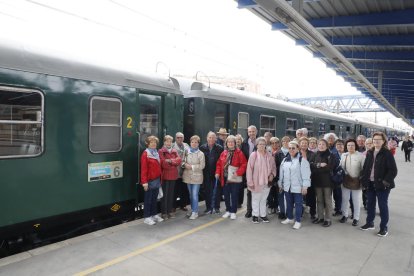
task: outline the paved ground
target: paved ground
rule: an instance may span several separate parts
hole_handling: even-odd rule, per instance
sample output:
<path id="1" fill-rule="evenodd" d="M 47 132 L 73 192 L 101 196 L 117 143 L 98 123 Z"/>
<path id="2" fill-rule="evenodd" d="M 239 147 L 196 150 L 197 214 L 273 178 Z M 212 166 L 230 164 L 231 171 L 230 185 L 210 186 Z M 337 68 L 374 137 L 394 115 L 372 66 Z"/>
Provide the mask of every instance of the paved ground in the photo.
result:
<path id="1" fill-rule="evenodd" d="M 308 215 L 305 215 L 302 230 L 294 230 L 289 226 L 282 225 L 276 217 L 271 216 L 269 224 L 252 224 L 250 220 L 244 218 L 242 212 L 235 221 L 226 220 L 214 215 L 201 217 L 194 221 L 187 220 L 184 213 L 178 214 L 177 218 L 161 223 L 155 227 L 145 225 L 139 220 L 103 230 L 6 258 L 0 260 L 0 275 L 85 275 L 89 273 L 102 275 L 280 275 L 414 275 L 414 218 L 413 209 L 414 192 L 413 173 L 414 163 L 404 163 L 402 155 L 399 151 L 396 157 L 399 173 L 396 182 L 397 188 L 392 191 L 389 199 L 390 211 L 389 236 L 384 238 L 377 237 L 379 218 L 375 220 L 377 228 L 375 231 L 362 231 L 348 223 L 341 224 L 335 219 L 332 226 L 327 228 L 311 224 Z M 364 210 L 360 220 L 365 220 L 366 214 Z"/>

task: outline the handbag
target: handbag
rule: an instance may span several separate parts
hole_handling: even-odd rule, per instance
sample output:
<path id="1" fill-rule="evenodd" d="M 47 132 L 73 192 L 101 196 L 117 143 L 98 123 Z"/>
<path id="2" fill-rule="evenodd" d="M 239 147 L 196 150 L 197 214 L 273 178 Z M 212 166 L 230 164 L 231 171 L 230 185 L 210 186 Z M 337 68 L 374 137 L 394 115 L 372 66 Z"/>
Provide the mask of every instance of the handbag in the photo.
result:
<path id="1" fill-rule="evenodd" d="M 330 174 L 330 178 L 333 183 L 335 187 L 335 188 L 340 186 L 343 182 L 345 174 L 345 170 L 338 164 L 338 166 L 331 171 Z"/>
<path id="2" fill-rule="evenodd" d="M 353 190 L 358 190 L 361 188 L 360 181 L 359 177 L 352 177 L 348 174 L 346 174 L 344 178 L 343 186 L 348 189 Z M 344 168 L 346 172 L 346 163 L 348 156 L 347 154 L 345 161 L 345 165 Z"/>
<path id="3" fill-rule="evenodd" d="M 161 185 L 160 179 L 158 176 L 158 178 L 148 181 L 148 188 L 152 190 L 155 189 L 159 189 Z"/>
<path id="4" fill-rule="evenodd" d="M 228 168 L 228 173 L 227 182 L 232 183 L 238 183 L 242 182 L 242 176 L 237 176 L 236 172 L 238 169 L 238 167 L 233 166 L 229 165 Z"/>

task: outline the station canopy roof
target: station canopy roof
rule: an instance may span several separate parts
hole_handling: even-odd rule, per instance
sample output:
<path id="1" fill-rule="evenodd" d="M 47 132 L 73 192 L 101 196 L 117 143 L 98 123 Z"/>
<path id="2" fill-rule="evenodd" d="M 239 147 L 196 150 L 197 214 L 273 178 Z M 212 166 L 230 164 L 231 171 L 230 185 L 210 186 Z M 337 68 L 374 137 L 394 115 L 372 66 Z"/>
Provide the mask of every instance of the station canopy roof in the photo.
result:
<path id="1" fill-rule="evenodd" d="M 295 0 L 291 1 L 279 0 L 237 0 L 239 8 L 246 8 L 259 17 L 270 24 L 273 30 L 281 31 L 295 40 L 297 45 L 303 46 L 313 53 L 314 57 L 320 58 L 331 68 L 365 95 L 371 98 L 390 112 L 410 124 L 414 125 L 414 0 Z"/>

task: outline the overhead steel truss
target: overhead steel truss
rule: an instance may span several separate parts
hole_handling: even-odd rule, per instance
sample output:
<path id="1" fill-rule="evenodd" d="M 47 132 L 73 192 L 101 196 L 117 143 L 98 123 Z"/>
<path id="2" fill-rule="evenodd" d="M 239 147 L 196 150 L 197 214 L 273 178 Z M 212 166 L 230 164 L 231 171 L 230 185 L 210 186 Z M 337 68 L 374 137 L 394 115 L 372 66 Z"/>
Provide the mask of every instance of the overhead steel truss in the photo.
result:
<path id="1" fill-rule="evenodd" d="M 289 101 L 312 107 L 317 108 L 336 113 L 341 113 L 364 112 L 383 112 L 388 111 L 381 107 L 374 101 L 372 99 L 362 95 L 352 95 L 350 96 L 339 96 L 317 97 L 301 98 L 293 99 L 289 99 Z"/>

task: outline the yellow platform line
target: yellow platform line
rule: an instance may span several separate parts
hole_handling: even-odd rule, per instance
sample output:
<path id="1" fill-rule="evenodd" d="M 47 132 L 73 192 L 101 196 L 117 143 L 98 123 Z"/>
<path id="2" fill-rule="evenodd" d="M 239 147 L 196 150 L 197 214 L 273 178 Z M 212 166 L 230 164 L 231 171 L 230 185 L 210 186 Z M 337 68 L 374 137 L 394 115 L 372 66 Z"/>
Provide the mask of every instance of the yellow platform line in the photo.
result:
<path id="1" fill-rule="evenodd" d="M 165 245 L 179 239 L 187 236 L 204 229 L 225 220 L 224 218 L 218 218 L 218 219 L 184 232 L 171 237 L 152 244 L 142 248 L 136 250 L 130 253 L 116 258 L 104 263 L 83 271 L 74 275 L 77 276 L 81 276 L 90 274 L 106 268 L 122 262 L 139 255 L 157 248 L 161 246 Z M 238 213 L 242 211 L 241 209 Z"/>

